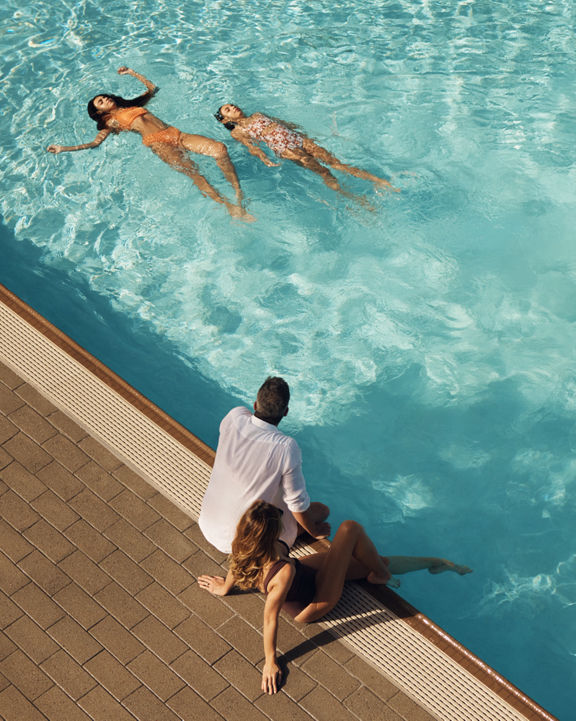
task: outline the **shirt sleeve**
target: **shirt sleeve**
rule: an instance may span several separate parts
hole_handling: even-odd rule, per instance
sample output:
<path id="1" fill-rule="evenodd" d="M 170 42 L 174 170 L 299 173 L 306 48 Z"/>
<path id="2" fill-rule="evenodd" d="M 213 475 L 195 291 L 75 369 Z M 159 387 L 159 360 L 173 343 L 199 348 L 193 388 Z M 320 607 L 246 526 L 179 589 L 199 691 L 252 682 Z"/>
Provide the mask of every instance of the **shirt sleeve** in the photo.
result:
<path id="1" fill-rule="evenodd" d="M 234 420 L 237 416 L 248 415 L 252 415 L 249 409 L 243 406 L 239 406 L 234 408 L 230 410 L 222 420 L 219 427 L 219 432 L 221 433 L 226 430 L 227 427 L 234 422 Z"/>
<path id="2" fill-rule="evenodd" d="M 302 461 L 301 452 L 296 442 L 292 441 L 288 446 L 282 480 L 283 500 L 290 511 L 295 512 L 304 512 L 310 507 L 310 499 L 306 489 L 306 485 L 302 470 Z"/>

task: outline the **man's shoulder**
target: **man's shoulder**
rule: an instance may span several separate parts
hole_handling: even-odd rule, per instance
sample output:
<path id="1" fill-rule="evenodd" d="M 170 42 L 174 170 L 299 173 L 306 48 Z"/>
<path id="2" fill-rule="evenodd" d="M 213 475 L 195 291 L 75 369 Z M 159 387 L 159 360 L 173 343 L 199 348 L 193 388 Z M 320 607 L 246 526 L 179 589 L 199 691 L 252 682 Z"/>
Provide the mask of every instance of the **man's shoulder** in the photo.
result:
<path id="1" fill-rule="evenodd" d="M 250 410 L 244 406 L 239 406 L 230 410 L 223 419 L 222 424 L 228 421 L 232 421 L 241 417 L 247 417 L 252 415 Z"/>
<path id="2" fill-rule="evenodd" d="M 238 415 L 252 415 L 251 411 L 245 406 L 239 406 L 232 408 L 227 415 L 227 416 Z"/>
<path id="3" fill-rule="evenodd" d="M 299 446 L 297 442 L 292 436 L 288 435 L 283 432 L 279 432 L 275 437 L 275 442 L 283 448 L 289 455 L 300 454 L 300 450 Z"/>

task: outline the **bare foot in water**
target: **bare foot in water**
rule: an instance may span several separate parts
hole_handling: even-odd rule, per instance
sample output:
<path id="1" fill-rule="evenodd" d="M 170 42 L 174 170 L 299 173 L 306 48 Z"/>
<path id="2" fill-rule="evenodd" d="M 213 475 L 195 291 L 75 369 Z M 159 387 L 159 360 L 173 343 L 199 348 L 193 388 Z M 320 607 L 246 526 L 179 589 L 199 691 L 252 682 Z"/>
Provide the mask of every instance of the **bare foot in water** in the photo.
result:
<path id="1" fill-rule="evenodd" d="M 401 190 L 391 185 L 391 183 L 383 179 L 379 179 L 379 180 L 374 182 L 374 185 L 379 188 L 387 190 L 389 192 L 400 193 Z"/>
<path id="2" fill-rule="evenodd" d="M 451 571 L 456 573 L 460 575 L 464 575 L 472 572 L 474 570 L 464 565 L 459 565 L 445 559 L 439 559 L 439 564 L 432 566 L 428 569 L 430 574 L 438 574 L 447 571 Z"/>
<path id="3" fill-rule="evenodd" d="M 257 219 L 240 206 L 231 204 L 227 204 L 227 208 L 229 213 L 232 217 L 237 218 L 246 222 L 253 222 Z"/>

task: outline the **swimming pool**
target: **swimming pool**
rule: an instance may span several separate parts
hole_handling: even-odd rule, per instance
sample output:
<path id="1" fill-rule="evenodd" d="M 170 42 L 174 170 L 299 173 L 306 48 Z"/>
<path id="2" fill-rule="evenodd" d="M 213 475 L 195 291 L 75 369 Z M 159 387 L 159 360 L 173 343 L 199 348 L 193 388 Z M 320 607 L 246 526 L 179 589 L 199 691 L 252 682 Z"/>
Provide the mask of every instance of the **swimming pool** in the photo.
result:
<path id="1" fill-rule="evenodd" d="M 361 519 L 386 552 L 445 555 L 474 566 L 473 577 L 405 578 L 403 595 L 557 716 L 569 719 L 567 690 L 576 682 L 574 463 L 576 256 L 574 249 L 574 10 L 571 4 L 467 2 L 458 3 L 380 2 L 241 2 L 39 3 L 24 9 L 9 1 L 2 43 L 4 170 L 1 280 L 211 445 L 216 441 L 218 420 L 234 402 L 250 402 L 263 377 L 272 372 L 287 376 L 294 396 L 284 429 L 296 435 L 303 449 L 306 475 L 314 496 L 331 503 L 335 523 L 348 515 Z M 84 111 L 85 101 L 101 90 L 132 96 L 140 90 L 136 81 L 114 74 L 123 63 L 143 72 L 162 88 L 150 109 L 173 125 L 230 142 L 211 114 L 227 100 L 294 121 L 345 161 L 391 176 L 401 195 L 376 195 L 367 183 L 339 176 L 350 190 L 366 194 L 377 210 L 373 214 L 326 189 L 318 178 L 290 164 L 268 169 L 239 146 L 228 145 L 257 223 L 232 223 L 221 209 L 200 196 L 191 183 L 161 164 L 130 134 L 110 139 L 97 151 L 51 156 L 42 151 L 49 142 L 78 143 L 92 138 L 96 128 Z M 200 160 L 203 172 L 225 193 L 227 186 L 212 163 Z"/>

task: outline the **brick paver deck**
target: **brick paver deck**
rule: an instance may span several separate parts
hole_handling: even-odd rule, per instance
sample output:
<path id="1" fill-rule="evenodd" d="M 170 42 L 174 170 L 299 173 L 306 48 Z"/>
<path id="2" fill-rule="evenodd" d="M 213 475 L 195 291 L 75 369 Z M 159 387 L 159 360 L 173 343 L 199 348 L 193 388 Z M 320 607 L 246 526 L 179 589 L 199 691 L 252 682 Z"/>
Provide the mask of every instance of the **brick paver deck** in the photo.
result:
<path id="1" fill-rule="evenodd" d="M 260 671 L 263 659 L 261 628 L 263 601 L 259 594 L 240 594 L 218 599 L 200 590 L 195 580 L 200 573 L 223 573 L 224 556 L 205 541 L 195 523 L 4 365 L 0 365 L 0 718 L 10 721 L 100 721 L 283 720 L 431 721 L 432 717 L 343 644 L 315 625 L 302 627 L 283 617 L 280 622 L 279 643 L 288 677 L 281 693 L 271 698 L 260 691 Z"/>

